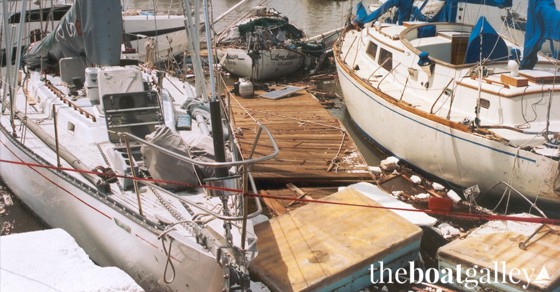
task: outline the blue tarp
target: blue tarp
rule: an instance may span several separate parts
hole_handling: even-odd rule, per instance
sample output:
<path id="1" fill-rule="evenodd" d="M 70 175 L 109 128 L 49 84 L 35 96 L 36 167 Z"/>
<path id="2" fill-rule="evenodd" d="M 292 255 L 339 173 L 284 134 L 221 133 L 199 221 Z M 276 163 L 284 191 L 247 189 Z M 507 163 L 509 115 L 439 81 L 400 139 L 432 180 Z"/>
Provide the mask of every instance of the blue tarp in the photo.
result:
<path id="1" fill-rule="evenodd" d="M 478 4 L 480 5 L 491 6 L 501 8 L 506 8 L 512 6 L 512 0 L 446 0 L 444 5 L 440 11 L 433 19 L 434 21 L 443 22 L 456 22 L 457 13 L 458 7 L 458 3 Z"/>
<path id="2" fill-rule="evenodd" d="M 527 15 L 526 33 L 524 47 L 523 56 L 520 67 L 522 69 L 532 69 L 538 60 L 537 54 L 546 39 L 557 41 L 560 41 L 560 11 L 556 10 L 556 8 L 554 0 L 529 0 Z"/>
<path id="3" fill-rule="evenodd" d="M 497 33 L 487 20 L 485 17 L 480 17 L 472 31 L 469 37 L 464 63 L 474 63 L 480 61 L 480 58 L 492 60 L 507 60 L 508 54 L 508 47 L 504 41 Z"/>
<path id="4" fill-rule="evenodd" d="M 421 13 L 419 8 L 413 6 L 413 0 L 389 0 L 370 14 L 368 14 L 366 9 L 361 2 L 357 4 L 357 10 L 354 22 L 360 25 L 376 20 L 390 8 L 395 7 L 399 9 L 397 22 L 400 24 L 404 21 L 411 19 L 411 12 L 414 16 L 413 19 L 432 22 L 432 21 L 443 22 L 456 22 L 457 8 L 459 2 L 465 3 L 485 5 L 503 8 L 512 6 L 512 0 L 445 0 L 445 3 L 440 11 L 430 19 Z M 422 7 L 426 4 L 424 3 Z"/>
<path id="5" fill-rule="evenodd" d="M 398 9 L 398 16 L 397 23 L 401 24 L 405 21 L 409 21 L 412 9 L 413 0 L 388 0 L 377 9 L 370 14 L 368 14 L 366 9 L 360 1 L 357 5 L 357 9 L 356 16 L 354 22 L 360 25 L 371 22 L 376 20 L 391 8 L 396 6 Z"/>

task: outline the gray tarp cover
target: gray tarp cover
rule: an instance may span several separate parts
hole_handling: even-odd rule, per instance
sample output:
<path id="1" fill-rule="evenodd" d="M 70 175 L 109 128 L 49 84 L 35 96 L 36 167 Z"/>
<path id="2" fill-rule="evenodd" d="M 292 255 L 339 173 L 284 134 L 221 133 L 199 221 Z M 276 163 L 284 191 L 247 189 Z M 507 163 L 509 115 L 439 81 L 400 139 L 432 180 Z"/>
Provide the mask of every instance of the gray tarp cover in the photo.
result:
<path id="1" fill-rule="evenodd" d="M 201 180 L 212 176 L 214 171 L 213 168 L 205 167 L 196 167 L 189 163 L 170 156 L 144 144 L 141 149 L 145 165 L 154 179 L 164 181 L 157 184 L 165 188 L 177 190 L 200 185 L 198 178 L 199 175 Z M 176 133 L 173 133 L 168 127 L 163 127 L 146 136 L 146 140 L 151 142 L 166 149 L 194 159 L 205 161 L 214 161 L 212 137 L 204 135 L 190 135 L 189 140 L 185 140 Z"/>
<path id="2" fill-rule="evenodd" d="M 61 58 L 68 57 L 83 57 L 87 65 L 95 64 L 102 66 L 118 65 L 120 61 L 122 30 L 122 16 L 120 0 L 75 0 L 73 6 L 61 20 L 55 30 L 38 43 L 34 44 L 24 56 L 24 63 L 32 68 L 47 64 L 56 65 Z"/>

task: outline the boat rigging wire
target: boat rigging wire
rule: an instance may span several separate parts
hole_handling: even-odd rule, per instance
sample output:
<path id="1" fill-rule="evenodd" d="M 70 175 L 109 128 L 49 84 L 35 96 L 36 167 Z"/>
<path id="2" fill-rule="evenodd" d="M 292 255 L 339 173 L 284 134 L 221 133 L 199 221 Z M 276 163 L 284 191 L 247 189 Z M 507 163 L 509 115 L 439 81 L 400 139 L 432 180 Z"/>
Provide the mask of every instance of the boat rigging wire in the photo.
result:
<path id="1" fill-rule="evenodd" d="M 452 217 L 469 219 L 488 220 L 500 220 L 521 222 L 534 223 L 541 223 L 555 225 L 560 225 L 560 219 L 552 218 L 530 217 L 526 217 L 491 214 L 477 214 L 461 212 L 451 212 L 428 209 L 423 209 L 405 208 L 381 206 L 357 204 L 346 203 L 312 199 L 298 199 L 291 197 L 287 197 L 261 194 L 249 192 L 242 192 L 244 190 L 221 187 L 215 187 L 203 185 L 194 186 L 194 185 L 185 183 L 151 179 L 137 177 L 137 178 L 117 174 L 116 176 L 120 178 L 136 179 L 148 183 L 156 183 L 160 182 L 171 183 L 193 187 L 199 187 L 232 192 L 243 193 L 243 195 L 255 198 L 268 198 L 280 200 L 285 200 L 311 203 L 330 204 L 368 208 L 377 209 L 384 209 L 397 211 L 418 212 L 434 215 L 438 215 Z M 69 168 L 57 167 L 50 165 L 45 165 L 6 160 L 0 159 L 0 163 L 7 163 L 31 167 L 44 168 L 62 171 L 86 172 L 92 174 L 97 174 L 97 172 L 80 170 Z M 201 208 L 195 204 L 194 207 Z M 175 222 L 175 224 L 183 222 Z"/>

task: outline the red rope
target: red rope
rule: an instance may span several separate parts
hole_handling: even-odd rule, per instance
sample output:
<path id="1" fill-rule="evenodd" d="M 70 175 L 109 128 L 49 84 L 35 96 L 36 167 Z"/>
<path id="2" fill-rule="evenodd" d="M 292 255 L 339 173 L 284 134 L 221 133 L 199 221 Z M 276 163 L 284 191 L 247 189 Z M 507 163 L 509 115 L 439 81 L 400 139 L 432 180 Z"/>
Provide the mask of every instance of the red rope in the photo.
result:
<path id="1" fill-rule="evenodd" d="M 243 191 L 239 189 L 233 189 L 227 188 L 215 187 L 204 185 L 198 185 L 181 182 L 164 180 L 159 180 L 150 178 L 136 177 L 124 175 L 115 174 L 115 177 L 120 178 L 126 178 L 134 180 L 147 182 L 158 183 L 164 183 L 171 184 L 180 185 L 188 187 L 199 187 L 208 189 L 235 192 L 242 193 Z M 31 167 L 43 168 L 62 171 L 67 171 L 85 174 L 98 175 L 101 174 L 94 170 L 81 170 L 72 168 L 60 167 L 49 165 L 38 164 L 23 162 L 6 160 L 0 159 L 0 163 L 6 163 L 26 166 Z"/>
<path id="2" fill-rule="evenodd" d="M 261 197 L 282 200 L 286 200 L 311 203 L 317 203 L 337 205 L 369 208 L 390 210 L 397 211 L 418 212 L 435 215 L 440 215 L 459 218 L 491 220 L 501 220 L 522 222 L 547 224 L 556 225 L 560 225 L 560 219 L 533 217 L 525 217 L 501 215 L 479 214 L 466 213 L 462 212 L 450 212 L 426 209 L 418 209 L 404 208 L 357 204 L 340 202 L 328 201 L 321 200 L 301 199 L 291 198 L 280 196 L 257 194 L 247 194 L 248 196 L 255 197 Z"/>
<path id="3" fill-rule="evenodd" d="M 499 220 L 557 225 L 560 225 L 560 219 L 533 217 L 527 217 L 500 215 L 482 214 L 476 214 L 460 212 L 449 212 L 436 210 L 404 208 L 357 204 L 310 199 L 299 199 L 291 197 L 258 194 L 252 193 L 245 193 L 246 196 L 258 198 L 268 198 L 280 200 L 285 200 L 309 203 L 315 203 L 336 205 L 367 208 L 391 210 L 394 211 L 419 212 L 428 214 L 460 218 L 489 220 L 487 221 Z M 134 177 L 116 174 L 116 177 L 125 178 L 154 183 L 168 183 L 192 187 L 199 187 L 209 189 L 240 193 L 244 192 L 239 189 L 234 189 L 218 187 L 214 187 L 203 185 L 197 185 L 180 182 Z M 71 171 L 95 175 L 100 174 L 95 171 L 79 170 L 71 168 L 60 167 L 7 160 L 0 159 L 0 163 L 7 163 L 26 166 L 66 171 Z"/>

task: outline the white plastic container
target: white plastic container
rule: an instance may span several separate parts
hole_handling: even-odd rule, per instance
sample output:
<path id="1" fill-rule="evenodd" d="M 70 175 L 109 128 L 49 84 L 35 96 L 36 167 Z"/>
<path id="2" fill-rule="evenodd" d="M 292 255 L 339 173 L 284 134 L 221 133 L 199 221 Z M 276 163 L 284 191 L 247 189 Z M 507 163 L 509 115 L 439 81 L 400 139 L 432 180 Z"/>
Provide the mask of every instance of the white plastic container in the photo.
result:
<path id="1" fill-rule="evenodd" d="M 252 98 L 254 94 L 253 82 L 252 84 L 252 82 L 248 80 L 242 79 L 239 84 L 239 93 L 241 97 L 246 98 Z"/>
<path id="2" fill-rule="evenodd" d="M 89 67 L 85 69 L 85 80 L 84 87 L 85 85 L 87 95 L 92 103 L 93 104 L 98 104 L 100 103 L 99 99 L 98 78 L 98 68 L 96 67 Z"/>

